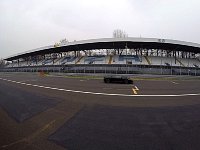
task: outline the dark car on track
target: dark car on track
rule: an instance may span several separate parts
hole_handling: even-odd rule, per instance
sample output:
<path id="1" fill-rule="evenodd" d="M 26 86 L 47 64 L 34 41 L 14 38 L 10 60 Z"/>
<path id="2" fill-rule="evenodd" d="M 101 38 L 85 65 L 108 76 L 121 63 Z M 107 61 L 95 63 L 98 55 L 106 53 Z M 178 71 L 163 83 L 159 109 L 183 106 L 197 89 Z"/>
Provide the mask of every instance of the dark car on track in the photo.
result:
<path id="1" fill-rule="evenodd" d="M 109 76 L 105 76 L 104 78 L 104 82 L 107 83 L 119 83 L 132 84 L 133 82 L 134 81 L 129 78 L 130 77 L 124 76 L 111 75 Z"/>

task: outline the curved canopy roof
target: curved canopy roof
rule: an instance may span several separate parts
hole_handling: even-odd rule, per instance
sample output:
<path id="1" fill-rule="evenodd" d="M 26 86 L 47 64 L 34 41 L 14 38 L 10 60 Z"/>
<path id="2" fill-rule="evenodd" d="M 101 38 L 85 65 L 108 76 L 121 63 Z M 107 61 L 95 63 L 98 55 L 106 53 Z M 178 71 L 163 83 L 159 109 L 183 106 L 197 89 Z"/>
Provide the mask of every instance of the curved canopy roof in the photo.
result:
<path id="1" fill-rule="evenodd" d="M 28 51 L 21 53 L 20 53 L 6 58 L 4 59 L 9 61 L 30 56 L 47 54 L 71 51 L 89 50 L 98 49 L 118 49 L 118 48 L 122 49 L 127 47 L 128 48 L 135 48 L 135 49 L 139 48 L 154 49 L 160 49 L 176 51 L 185 51 L 189 52 L 200 53 L 200 44 L 194 43 L 175 40 L 166 39 L 148 38 L 137 38 L 129 37 L 127 38 L 108 38 L 94 39 L 78 41 L 70 42 L 66 43 L 62 43 L 58 45 L 57 46 L 53 45 L 42 47 Z"/>

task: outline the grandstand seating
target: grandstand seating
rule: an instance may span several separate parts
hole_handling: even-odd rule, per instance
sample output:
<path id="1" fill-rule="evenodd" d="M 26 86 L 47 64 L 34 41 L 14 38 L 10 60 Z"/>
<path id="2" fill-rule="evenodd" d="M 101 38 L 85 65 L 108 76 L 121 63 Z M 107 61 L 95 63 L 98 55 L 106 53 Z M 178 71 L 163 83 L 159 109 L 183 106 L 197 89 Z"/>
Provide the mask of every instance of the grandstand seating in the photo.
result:
<path id="1" fill-rule="evenodd" d="M 76 61 L 77 57 L 70 57 L 67 61 L 68 64 L 75 64 L 75 59 Z"/>
<path id="2" fill-rule="evenodd" d="M 54 65 L 60 65 L 62 60 L 66 57 L 61 57 L 54 60 Z"/>
<path id="3" fill-rule="evenodd" d="M 113 59 L 112 64 L 141 64 L 141 58 L 139 56 L 133 55 L 126 55 L 128 56 L 124 55 L 118 55 L 120 56 L 116 55 L 112 57 L 114 58 Z"/>
<path id="4" fill-rule="evenodd" d="M 36 66 L 37 65 L 36 60 L 32 60 L 30 63 L 30 66 Z"/>
<path id="5" fill-rule="evenodd" d="M 53 59 L 47 59 L 41 63 L 44 65 L 52 65 L 53 61 Z"/>
<path id="6" fill-rule="evenodd" d="M 158 65 L 173 66 L 183 66 L 180 60 L 178 59 L 177 59 L 170 57 L 162 57 L 154 56 L 150 56 L 148 57 L 151 63 L 151 65 Z"/>
<path id="7" fill-rule="evenodd" d="M 53 60 L 53 65 L 60 65 L 58 63 L 61 58 L 57 58 Z"/>
<path id="8" fill-rule="evenodd" d="M 77 57 L 74 57 L 66 56 L 62 58 L 55 64 L 59 65 L 70 64 L 74 64 Z"/>
<path id="9" fill-rule="evenodd" d="M 183 58 L 165 57 L 155 56 L 147 56 L 127 55 L 115 55 L 111 56 L 107 55 L 108 56 L 104 56 L 100 55 L 102 56 L 82 56 L 78 57 L 72 56 L 66 56 L 59 58 L 53 59 L 47 58 L 49 59 L 39 60 L 36 64 L 36 61 L 35 60 L 29 61 L 23 61 L 23 60 L 18 63 L 19 62 L 15 61 L 14 62 L 7 65 L 7 67 L 15 67 L 32 66 L 51 65 L 57 65 L 76 64 L 129 64 L 148 65 L 156 65 L 173 66 L 190 67 L 194 67 L 199 68 L 200 66 L 200 61 L 197 59 L 193 58 L 189 59 Z"/>
<path id="10" fill-rule="evenodd" d="M 60 64 L 62 65 L 66 63 L 68 60 L 69 59 L 71 58 L 68 56 L 64 57 L 62 57 L 64 58 L 60 60 Z"/>
<path id="11" fill-rule="evenodd" d="M 83 60 L 84 56 L 80 56 L 75 63 L 75 64 L 79 64 L 83 63 Z"/>
<path id="12" fill-rule="evenodd" d="M 182 60 L 181 58 L 181 62 L 185 65 L 183 66 L 190 67 L 200 67 L 200 62 L 196 59 L 187 59 L 183 58 Z"/>
<path id="13" fill-rule="evenodd" d="M 46 60 L 41 60 L 37 62 L 37 66 L 40 66 L 44 64 L 42 63 Z"/>
<path id="14" fill-rule="evenodd" d="M 86 56 L 84 60 L 84 64 L 104 64 L 105 62 L 105 56 Z"/>

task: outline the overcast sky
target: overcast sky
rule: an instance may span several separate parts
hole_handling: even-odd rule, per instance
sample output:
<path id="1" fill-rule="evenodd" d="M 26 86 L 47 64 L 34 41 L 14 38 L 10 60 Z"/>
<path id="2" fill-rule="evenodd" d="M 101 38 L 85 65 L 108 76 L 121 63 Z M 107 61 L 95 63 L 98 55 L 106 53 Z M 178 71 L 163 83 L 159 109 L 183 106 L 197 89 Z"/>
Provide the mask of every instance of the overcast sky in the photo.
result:
<path id="1" fill-rule="evenodd" d="M 114 29 L 122 29 L 131 37 L 145 37 L 166 38 L 200 43 L 200 0 L 0 0 L 0 58 L 2 58 L 21 52 L 36 48 L 53 44 L 64 38 L 68 39 L 69 41 L 78 40 L 99 38 L 108 37 L 112 37 L 112 33 Z"/>

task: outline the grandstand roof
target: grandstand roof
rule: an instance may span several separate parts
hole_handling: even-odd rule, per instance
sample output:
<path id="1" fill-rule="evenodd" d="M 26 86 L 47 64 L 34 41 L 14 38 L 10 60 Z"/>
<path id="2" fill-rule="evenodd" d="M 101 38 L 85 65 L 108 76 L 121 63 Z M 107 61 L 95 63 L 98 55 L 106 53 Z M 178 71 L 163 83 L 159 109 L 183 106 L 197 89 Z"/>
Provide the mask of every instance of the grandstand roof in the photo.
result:
<path id="1" fill-rule="evenodd" d="M 42 47 L 28 51 L 21 53 L 16 54 L 12 56 L 5 58 L 5 60 L 12 61 L 10 60 L 15 60 L 21 58 L 30 56 L 47 54 L 71 51 L 89 50 L 98 49 L 115 49 L 119 48 L 122 49 L 127 47 L 128 48 L 136 48 L 157 49 L 161 49 L 175 51 L 185 51 L 189 52 L 200 53 L 200 44 L 175 40 L 166 39 L 148 38 L 137 38 L 129 37 L 127 38 L 108 38 L 94 39 L 77 41 L 65 43 L 62 43 L 58 46 L 53 45 Z"/>

